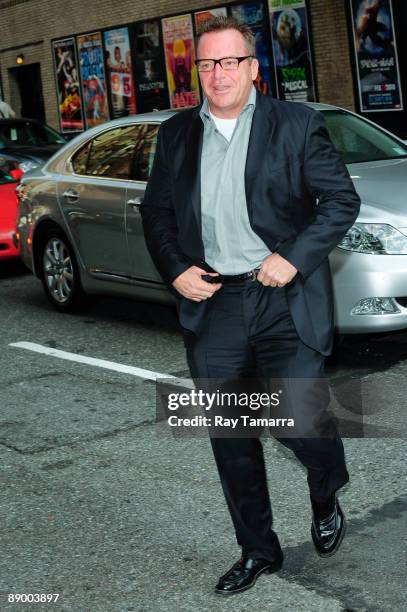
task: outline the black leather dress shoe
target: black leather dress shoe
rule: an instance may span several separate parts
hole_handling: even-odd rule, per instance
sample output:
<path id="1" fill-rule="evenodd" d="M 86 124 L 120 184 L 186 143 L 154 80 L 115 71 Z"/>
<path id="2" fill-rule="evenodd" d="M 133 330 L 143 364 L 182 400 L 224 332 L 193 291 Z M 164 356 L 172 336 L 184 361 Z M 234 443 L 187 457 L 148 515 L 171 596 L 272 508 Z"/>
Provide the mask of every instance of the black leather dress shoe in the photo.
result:
<path id="1" fill-rule="evenodd" d="M 243 557 L 232 566 L 232 568 L 220 578 L 215 590 L 217 594 L 229 595 L 241 592 L 253 586 L 260 574 L 265 573 L 271 574 L 281 569 L 282 565 L 282 558 L 276 561 L 270 561 L 266 559 L 259 559 L 248 557 Z"/>
<path id="2" fill-rule="evenodd" d="M 345 517 L 337 499 L 335 499 L 335 504 L 333 512 L 325 518 L 320 519 L 314 511 L 311 529 L 312 539 L 318 554 L 322 557 L 328 557 L 333 555 L 338 549 L 345 535 L 346 525 Z"/>

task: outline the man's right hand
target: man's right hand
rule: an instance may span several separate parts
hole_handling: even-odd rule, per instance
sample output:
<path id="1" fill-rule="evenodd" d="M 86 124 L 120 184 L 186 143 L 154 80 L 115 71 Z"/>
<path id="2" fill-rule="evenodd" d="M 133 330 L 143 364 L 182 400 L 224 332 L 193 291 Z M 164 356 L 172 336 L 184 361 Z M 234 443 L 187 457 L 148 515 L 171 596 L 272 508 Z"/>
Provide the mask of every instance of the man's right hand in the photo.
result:
<path id="1" fill-rule="evenodd" d="M 220 283 L 209 283 L 201 279 L 202 275 L 215 276 L 220 275 L 216 272 L 214 273 L 210 273 L 196 266 L 192 266 L 181 274 L 173 281 L 172 286 L 184 297 L 193 301 L 199 302 L 213 296 L 215 292 L 221 288 L 222 284 Z"/>

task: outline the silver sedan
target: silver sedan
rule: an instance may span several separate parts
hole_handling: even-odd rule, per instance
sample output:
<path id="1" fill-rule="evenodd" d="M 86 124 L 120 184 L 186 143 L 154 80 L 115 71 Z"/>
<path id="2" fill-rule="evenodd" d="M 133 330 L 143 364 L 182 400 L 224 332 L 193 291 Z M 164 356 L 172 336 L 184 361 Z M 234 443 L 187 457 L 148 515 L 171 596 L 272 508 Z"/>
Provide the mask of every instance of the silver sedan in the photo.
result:
<path id="1" fill-rule="evenodd" d="M 16 238 L 20 243 L 22 260 L 41 279 L 47 296 L 56 309 L 66 311 L 82 307 L 90 294 L 105 294 L 168 303 L 173 301 L 147 251 L 143 235 L 140 212 L 147 180 L 152 167 L 159 124 L 178 111 L 160 111 L 111 121 L 85 132 L 69 142 L 42 167 L 30 172 L 23 178 L 19 191 L 19 214 Z M 329 258 L 333 274 L 337 330 L 342 333 L 378 332 L 407 328 L 407 147 L 404 142 L 371 122 L 334 105 L 308 104 L 323 113 L 333 142 L 342 154 L 362 201 L 359 218 Z"/>

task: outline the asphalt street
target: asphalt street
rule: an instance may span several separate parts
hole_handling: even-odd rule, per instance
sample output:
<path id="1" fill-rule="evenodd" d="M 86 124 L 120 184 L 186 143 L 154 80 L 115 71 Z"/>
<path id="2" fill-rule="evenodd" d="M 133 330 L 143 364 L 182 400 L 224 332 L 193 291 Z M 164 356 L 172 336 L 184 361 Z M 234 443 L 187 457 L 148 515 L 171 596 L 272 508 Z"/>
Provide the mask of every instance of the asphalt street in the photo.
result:
<path id="1" fill-rule="evenodd" d="M 263 441 L 276 531 L 284 548 L 285 562 L 281 573 L 260 577 L 255 588 L 226 599 L 212 593 L 217 579 L 240 557 L 207 438 L 176 438 L 158 433 L 155 418 L 155 383 L 139 369 L 172 376 L 188 376 L 184 348 L 174 312 L 166 307 L 98 297 L 86 312 L 79 315 L 64 315 L 51 310 L 39 282 L 19 265 L 4 264 L 0 267 L 1 348 L 0 353 L 0 521 L 1 543 L 0 568 L 0 610 L 49 610 L 73 612 L 185 612 L 266 610 L 300 612 L 371 612 L 400 611 L 406 608 L 407 488 L 406 463 L 407 332 L 341 340 L 327 366 L 342 427 L 357 436 L 344 439 L 351 480 L 339 497 L 348 520 L 348 531 L 340 550 L 330 559 L 319 559 L 310 540 L 310 510 L 304 470 L 283 446 L 271 438 Z M 41 594 L 60 594 L 55 603 L 11 603 L 9 594 Z M 119 372 L 91 362 L 60 359 L 53 349 L 125 366 Z M 41 348 L 41 353 L 14 344 L 27 342 Z"/>

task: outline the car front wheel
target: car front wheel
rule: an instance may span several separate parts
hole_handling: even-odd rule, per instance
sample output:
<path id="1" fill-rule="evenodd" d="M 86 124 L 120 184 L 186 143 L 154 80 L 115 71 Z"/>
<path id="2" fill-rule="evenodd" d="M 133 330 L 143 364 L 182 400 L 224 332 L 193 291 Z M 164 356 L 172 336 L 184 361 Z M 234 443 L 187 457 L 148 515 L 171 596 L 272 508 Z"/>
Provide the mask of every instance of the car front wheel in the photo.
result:
<path id="1" fill-rule="evenodd" d="M 81 285 L 79 270 L 77 262 L 72 248 L 68 241 L 63 233 L 56 229 L 51 231 L 47 234 L 42 242 L 41 257 L 41 273 L 43 285 L 47 296 L 49 300 L 56 310 L 63 312 L 75 312 L 83 309 L 87 302 L 87 297 Z"/>

